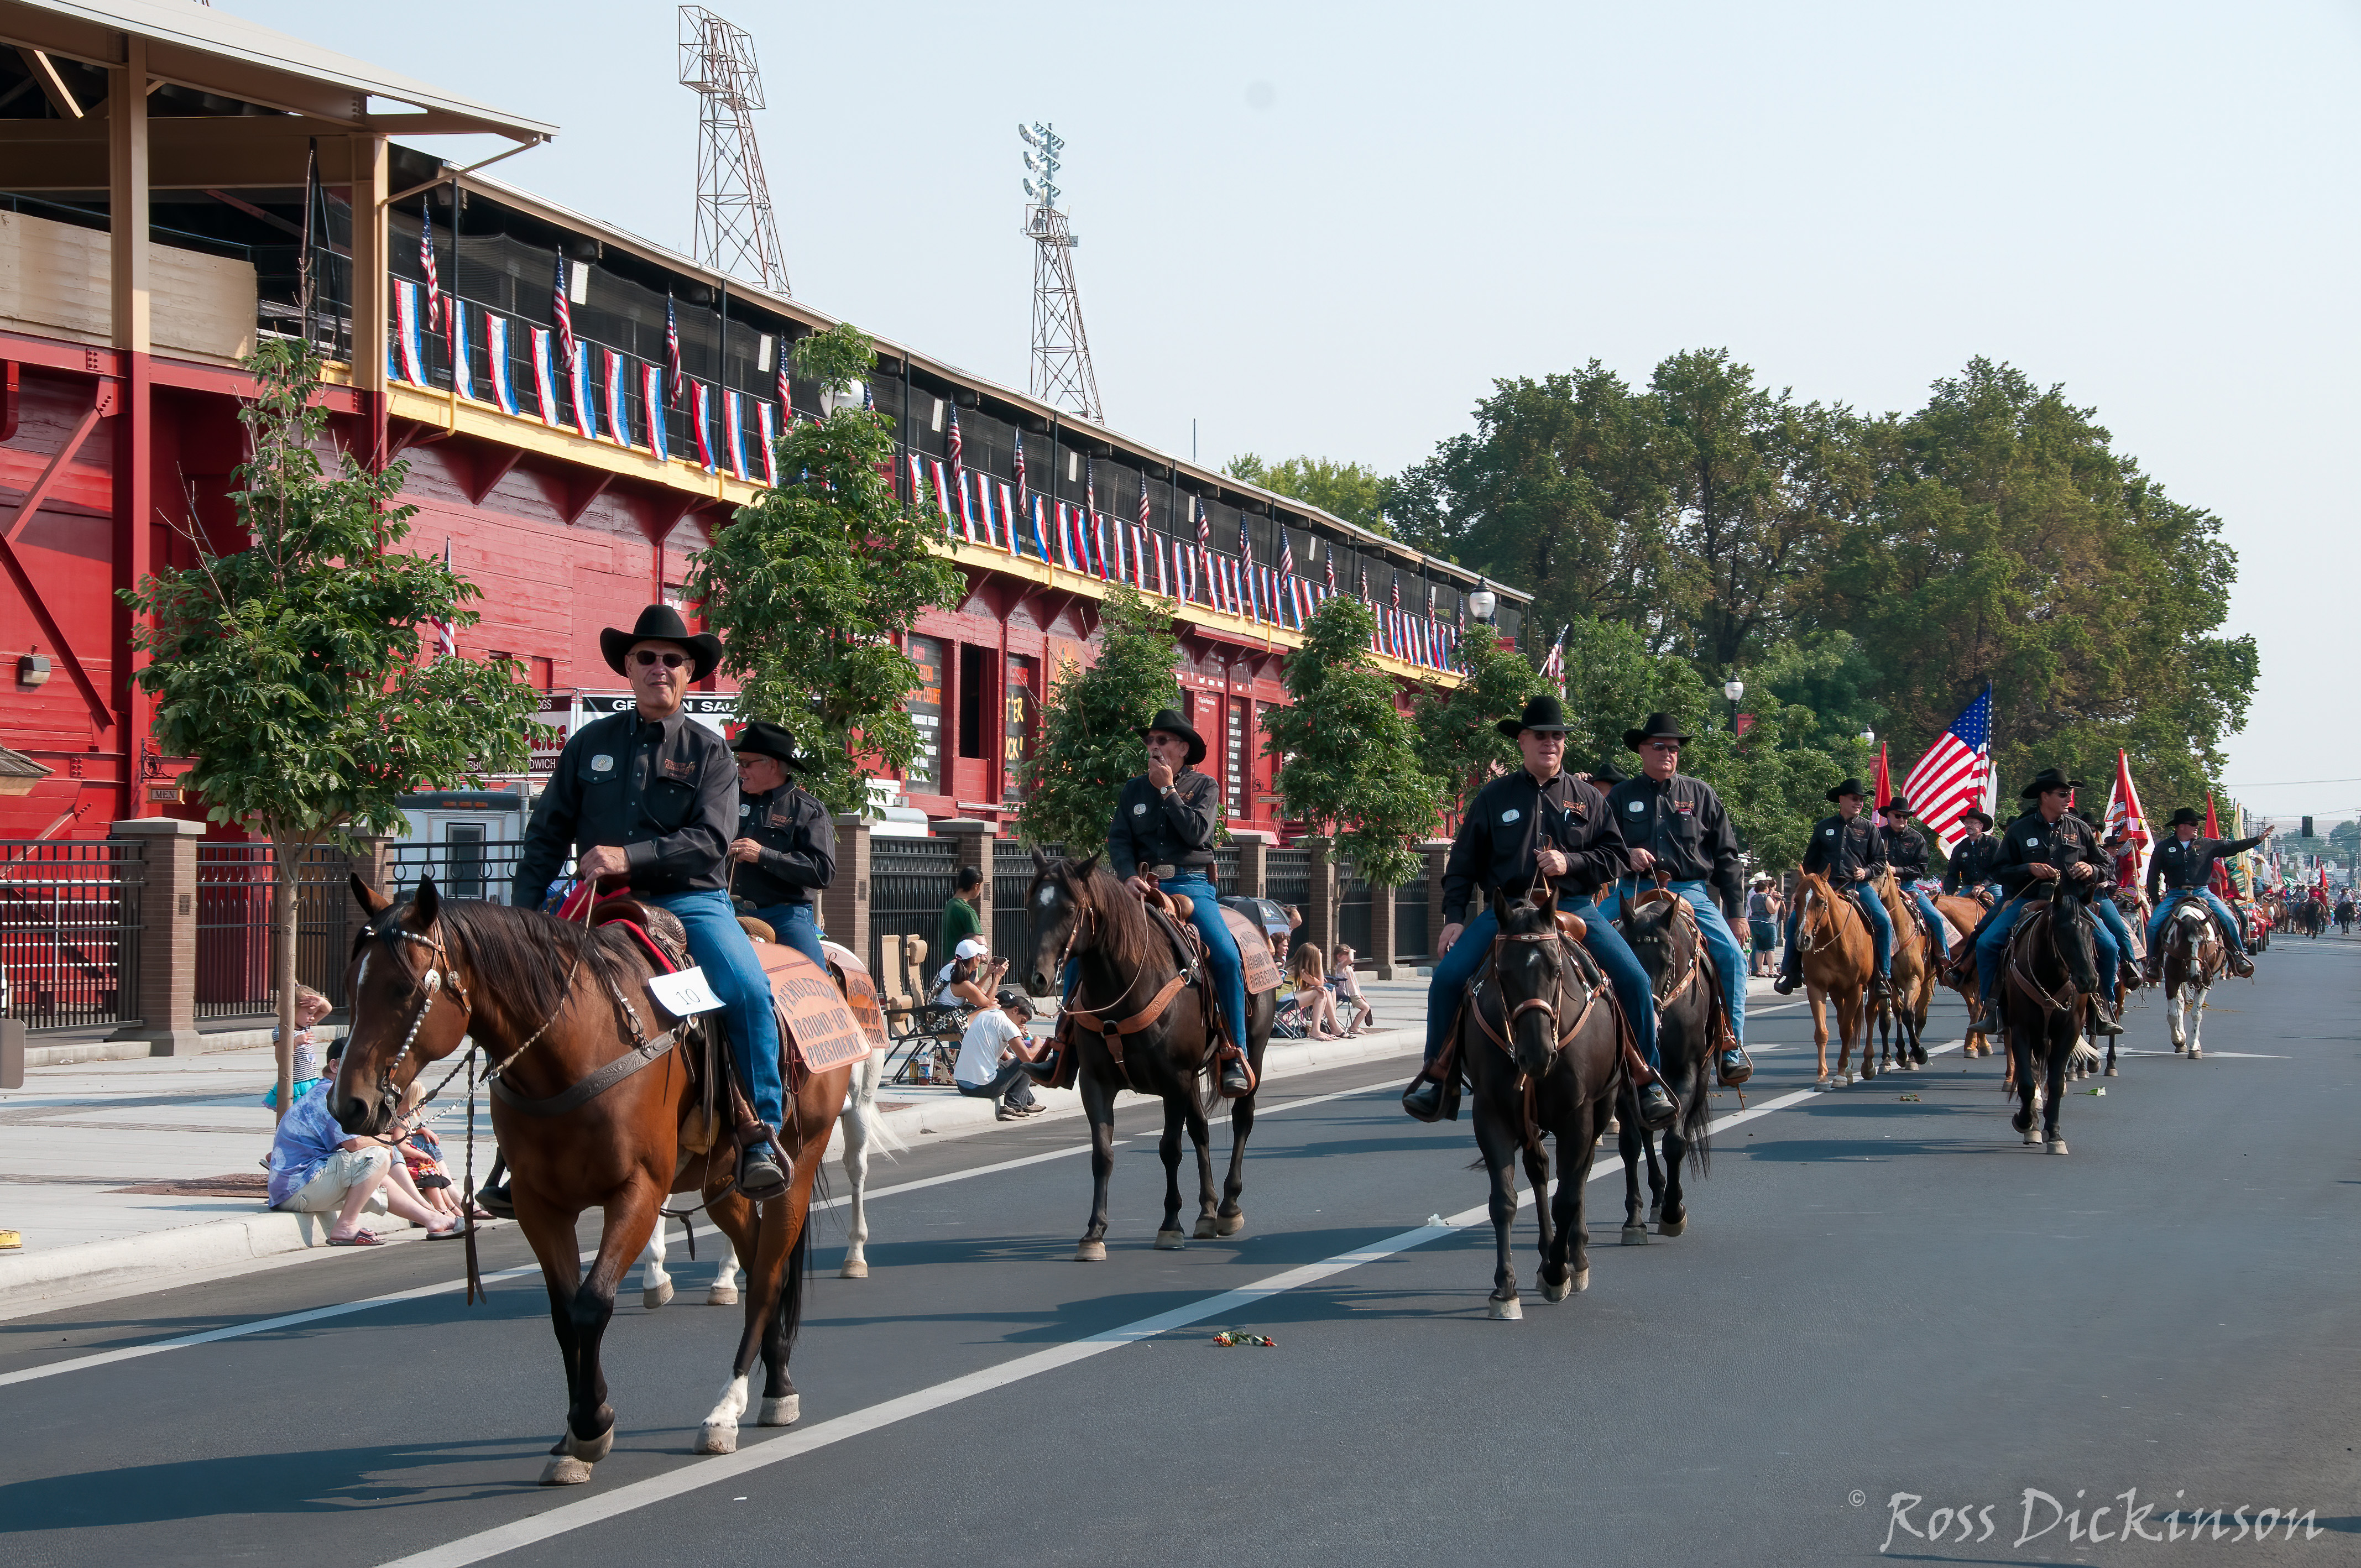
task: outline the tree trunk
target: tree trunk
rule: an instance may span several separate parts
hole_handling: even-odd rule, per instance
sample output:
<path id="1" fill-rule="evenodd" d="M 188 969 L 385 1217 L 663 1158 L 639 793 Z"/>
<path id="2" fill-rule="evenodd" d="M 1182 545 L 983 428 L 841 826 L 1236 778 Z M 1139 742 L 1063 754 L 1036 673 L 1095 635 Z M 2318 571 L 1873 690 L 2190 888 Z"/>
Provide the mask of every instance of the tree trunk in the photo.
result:
<path id="1" fill-rule="evenodd" d="M 272 839 L 274 866 L 272 978 L 276 999 L 277 1028 L 274 1051 L 277 1079 L 276 1108 L 278 1117 L 282 1120 L 291 1108 L 292 1049 L 295 1031 L 298 925 L 297 883 L 302 854 L 302 847 L 291 846 L 274 834 Z"/>

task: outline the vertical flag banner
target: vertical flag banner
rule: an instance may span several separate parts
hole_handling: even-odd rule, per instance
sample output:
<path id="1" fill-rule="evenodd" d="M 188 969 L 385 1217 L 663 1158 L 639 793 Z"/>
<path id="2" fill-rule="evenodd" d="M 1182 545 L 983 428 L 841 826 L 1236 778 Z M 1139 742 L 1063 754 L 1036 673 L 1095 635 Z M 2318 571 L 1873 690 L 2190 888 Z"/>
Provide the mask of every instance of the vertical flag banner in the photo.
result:
<path id="1" fill-rule="evenodd" d="M 589 370 L 588 356 L 577 353 L 572 360 L 569 374 L 569 389 L 576 430 L 585 440 L 595 440 L 598 433 L 596 407 Z"/>
<path id="2" fill-rule="evenodd" d="M 1070 571 L 1078 569 L 1076 562 L 1074 527 L 1071 510 L 1065 502 L 1056 502 L 1054 506 L 1058 547 L 1060 565 Z"/>
<path id="3" fill-rule="evenodd" d="M 1167 598 L 1174 597 L 1171 576 L 1169 570 L 1167 542 L 1163 534 L 1158 532 L 1155 536 L 1157 568 L 1157 591 Z"/>
<path id="4" fill-rule="evenodd" d="M 725 448 L 731 474 L 741 481 L 752 477 L 745 451 L 744 399 L 739 391 L 725 389 L 723 393 Z"/>
<path id="5" fill-rule="evenodd" d="M 1991 763 L 1993 692 L 1990 684 L 1957 718 L 1906 775 L 1902 788 L 1921 825 L 1938 839 L 1947 855 L 1962 837 L 1960 819 L 1971 808 L 1991 811 L 1986 799 Z"/>
<path id="6" fill-rule="evenodd" d="M 2233 893 L 2228 868 L 2224 861 L 2217 859 L 2213 864 L 2208 885 L 2216 895 L 2226 900 Z M 2219 825 L 2214 801 L 2209 791 L 2202 836 L 2209 839 L 2217 839 L 2223 837 Z M 2324 892 L 2326 885 L 2326 868 L 2323 862 L 2320 868 L 2320 885 Z"/>
<path id="7" fill-rule="evenodd" d="M 1114 531 L 1115 547 L 1113 578 L 1119 582 L 1126 580 L 1126 550 L 1123 526 L 1118 522 Z"/>
<path id="8" fill-rule="evenodd" d="M 393 300 L 395 354 L 391 369 L 398 378 L 422 387 L 428 385 L 423 341 L 418 316 L 418 285 L 407 280 L 393 280 Z"/>
<path id="9" fill-rule="evenodd" d="M 1211 560 L 1209 518 L 1201 498 L 1192 498 L 1192 506 L 1194 513 L 1196 542 L 1199 562 L 1205 569 L 1206 578 L 1207 603 L 1213 603 L 1214 582 Z"/>
<path id="10" fill-rule="evenodd" d="M 1148 530 L 1135 523 L 1132 528 L 1134 571 L 1137 585 L 1145 592 L 1148 586 Z"/>
<path id="11" fill-rule="evenodd" d="M 977 543 L 977 521 L 971 487 L 963 468 L 958 466 L 954 458 L 953 477 L 958 492 L 959 513 L 961 536 L 966 543 Z"/>
<path id="12" fill-rule="evenodd" d="M 778 483 L 775 445 L 778 436 L 776 415 L 774 406 L 766 401 L 758 401 L 756 405 L 761 455 L 765 485 L 775 488 Z"/>
<path id="13" fill-rule="evenodd" d="M 627 447 L 632 446 L 626 400 L 626 369 L 624 358 L 610 349 L 604 349 L 604 386 L 609 437 L 616 444 Z"/>
<path id="14" fill-rule="evenodd" d="M 1014 433 L 1014 458 L 1015 497 L 1018 516 L 1029 510 L 1026 465 L 1021 430 Z"/>
<path id="15" fill-rule="evenodd" d="M 963 440 L 955 400 L 949 411 L 948 455 L 951 479 L 958 495 L 962 521 L 968 524 L 966 537 L 972 543 L 974 537 L 967 505 L 967 486 L 963 465 Z"/>
<path id="16" fill-rule="evenodd" d="M 642 395 L 647 421 L 650 450 L 660 459 L 668 460 L 668 422 L 666 400 L 663 386 L 664 371 L 653 364 L 642 364 Z"/>
<path id="17" fill-rule="evenodd" d="M 684 389 L 684 376 L 682 352 L 673 298 L 668 293 L 666 302 L 666 355 L 664 406 L 668 409 L 677 407 Z M 651 423 L 656 422 L 652 411 Z"/>
<path id="18" fill-rule="evenodd" d="M 450 324 L 450 349 L 452 367 L 452 385 L 462 400 L 476 401 L 467 323 L 467 308 L 464 302 L 455 297 L 447 301 Z"/>
<path id="19" fill-rule="evenodd" d="M 533 326 L 532 330 L 533 367 L 541 416 L 549 428 L 563 428 L 560 418 L 552 356 L 551 332 L 547 329 Z"/>
<path id="20" fill-rule="evenodd" d="M 421 266 L 425 286 L 425 323 L 430 329 L 440 326 L 443 297 L 439 285 L 439 277 L 433 236 L 432 194 L 423 203 L 420 256 Z"/>
<path id="21" fill-rule="evenodd" d="M 1873 798 L 1871 804 L 1871 820 L 1873 825 L 1882 827 L 1890 825 L 1884 809 L 1893 794 L 1886 742 L 1881 741 L 1872 782 Z"/>
<path id="22" fill-rule="evenodd" d="M 775 386 L 779 411 L 785 423 L 792 424 L 792 388 L 787 359 L 787 346 L 784 339 L 779 343 Z"/>
<path id="23" fill-rule="evenodd" d="M 1053 561 L 1049 541 L 1046 498 L 1036 491 L 1030 498 L 1030 524 L 1036 549 L 1045 564 Z"/>
<path id="24" fill-rule="evenodd" d="M 1022 532 L 1019 514 L 1012 487 L 1008 482 L 997 482 L 1000 516 L 1005 536 L 1006 548 L 1012 556 L 1022 559 Z"/>
<path id="25" fill-rule="evenodd" d="M 1544 661 L 1540 673 L 1544 681 L 1548 683 L 1563 701 L 1565 690 L 1565 674 L 1564 655 L 1564 640 L 1571 625 L 1562 629 Z"/>
<path id="26" fill-rule="evenodd" d="M 507 337 L 507 319 L 488 311 L 486 314 L 487 359 L 489 377 L 496 405 L 505 413 L 513 416 L 521 415 L 521 409 L 512 384 L 511 358 Z"/>
<path id="27" fill-rule="evenodd" d="M 2126 752 L 2119 748 L 2116 774 L 2102 821 L 2107 837 L 2119 829 L 2125 835 L 2129 850 L 2117 863 L 2117 886 L 2136 889 L 2142 884 L 2153 844 L 2153 837 L 2128 770 Z"/>
<path id="28" fill-rule="evenodd" d="M 692 428 L 698 463 L 708 472 L 717 472 L 719 467 L 714 450 L 711 413 L 710 388 L 704 382 L 692 379 L 689 383 Z"/>
<path id="29" fill-rule="evenodd" d="M 1086 533 L 1086 542 L 1093 548 L 1095 555 L 1095 573 L 1103 582 L 1108 579 L 1106 535 L 1104 517 L 1093 510 L 1089 514 L 1089 528 Z"/>
<path id="30" fill-rule="evenodd" d="M 913 507 L 922 505 L 927 493 L 924 463 L 922 456 L 915 451 L 907 454 L 907 464 L 909 477 L 909 499 Z"/>
<path id="31" fill-rule="evenodd" d="M 557 337 L 560 363 L 570 369 L 577 359 L 577 345 L 571 324 L 566 261 L 562 253 L 556 256 L 553 301 L 553 320 Z"/>
<path id="32" fill-rule="evenodd" d="M 943 521 L 946 537 L 951 536 L 955 531 L 952 492 L 948 481 L 946 466 L 942 459 L 930 460 L 931 476 L 936 507 Z"/>

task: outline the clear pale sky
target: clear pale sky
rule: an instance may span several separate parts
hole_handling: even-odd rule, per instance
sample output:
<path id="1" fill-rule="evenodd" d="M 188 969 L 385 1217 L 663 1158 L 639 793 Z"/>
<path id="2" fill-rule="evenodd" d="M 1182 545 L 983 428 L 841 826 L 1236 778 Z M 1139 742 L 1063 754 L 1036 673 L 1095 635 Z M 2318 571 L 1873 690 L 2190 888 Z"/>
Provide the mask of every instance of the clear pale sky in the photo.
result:
<path id="1" fill-rule="evenodd" d="M 2348 715 L 2361 573 L 2354 483 L 2356 204 L 2361 7 L 2349 3 L 1929 5 L 1219 4 L 1176 6 L 808 5 L 720 0 L 713 7 L 755 33 L 771 106 L 757 120 L 796 295 L 821 309 L 1019 388 L 1027 371 L 1030 273 L 1016 122 L 1049 119 L 1063 136 L 1083 305 L 1110 423 L 1180 453 L 1198 420 L 1200 455 L 1318 454 L 1397 470 L 1462 429 L 1493 378 L 1567 369 L 1595 356 L 1635 382 L 1678 348 L 1726 345 L 1769 384 L 1872 411 L 1907 409 L 1977 353 L 2009 361 L 2088 406 L 2170 494 L 2219 513 L 2242 565 L 2227 628 L 2259 639 L 2264 677 L 2226 778 L 2251 807 L 2344 816 L 2361 808 L 2361 729 Z M 412 0 L 395 7 L 224 0 L 222 7 L 562 128 L 498 174 L 685 251 L 692 237 L 696 100 L 676 83 L 673 5 Z M 421 145 L 482 157 L 492 145 L 456 138 Z"/>

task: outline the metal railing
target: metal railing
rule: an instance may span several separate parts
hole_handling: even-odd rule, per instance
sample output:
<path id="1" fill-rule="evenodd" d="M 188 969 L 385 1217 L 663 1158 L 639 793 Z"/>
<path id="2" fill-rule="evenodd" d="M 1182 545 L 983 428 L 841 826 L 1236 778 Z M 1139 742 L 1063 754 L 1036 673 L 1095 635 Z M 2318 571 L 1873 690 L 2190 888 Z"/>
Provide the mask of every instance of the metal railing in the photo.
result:
<path id="1" fill-rule="evenodd" d="M 942 907 L 952 894 L 957 861 L 954 848 L 947 839 L 877 837 L 871 841 L 871 953 L 883 953 L 886 936 L 921 936 L 929 945 L 928 970 L 949 960 L 949 955 L 931 952 L 939 945 Z"/>
<path id="2" fill-rule="evenodd" d="M 464 901 L 507 904 L 523 846 L 522 840 L 503 839 L 433 843 L 404 842 L 389 846 L 387 856 L 388 894 L 398 898 L 413 892 L 426 876 L 433 875 L 440 896 Z"/>
<path id="3" fill-rule="evenodd" d="M 1217 846 L 1213 850 L 1213 879 L 1220 897 L 1236 896 L 1238 890 L 1238 870 L 1239 851 L 1235 844 Z"/>
<path id="4" fill-rule="evenodd" d="M 1355 867 L 1346 864 L 1339 868 L 1339 903 L 1336 941 L 1353 948 L 1356 955 L 1371 957 L 1375 925 L 1373 915 L 1374 891 Z"/>
<path id="5" fill-rule="evenodd" d="M 34 1031 L 138 1022 L 138 956 L 145 873 L 144 845 L 137 841 L 0 840 L 0 974 L 5 974 L 10 1013 Z"/>
<path id="6" fill-rule="evenodd" d="M 197 848 L 195 1015 L 200 1018 L 258 1017 L 277 1010 L 272 982 L 276 938 L 272 917 L 275 846 L 254 843 L 201 843 Z M 344 1004 L 344 981 L 356 909 L 348 883 L 352 862 L 343 851 L 323 846 L 306 852 L 298 871 L 296 979 L 324 994 L 336 1007 Z"/>
<path id="7" fill-rule="evenodd" d="M 1429 921 L 1430 903 L 1427 881 L 1422 877 L 1395 889 L 1396 909 L 1395 958 L 1423 958 L 1431 955 Z"/>
<path id="8" fill-rule="evenodd" d="M 1311 851 L 1307 850 L 1273 848 L 1266 851 L 1266 896 L 1278 903 L 1301 907 L 1309 898 Z"/>

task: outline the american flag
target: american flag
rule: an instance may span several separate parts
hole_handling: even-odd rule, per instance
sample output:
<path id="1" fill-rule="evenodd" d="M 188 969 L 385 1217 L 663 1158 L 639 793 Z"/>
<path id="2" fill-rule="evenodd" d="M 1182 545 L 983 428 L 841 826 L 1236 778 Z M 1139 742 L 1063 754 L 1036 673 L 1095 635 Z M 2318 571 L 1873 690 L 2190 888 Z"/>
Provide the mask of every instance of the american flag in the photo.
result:
<path id="1" fill-rule="evenodd" d="M 1334 546 L 1332 543 L 1324 556 L 1325 586 L 1327 592 L 1331 595 L 1334 594 L 1337 587 Z"/>
<path id="2" fill-rule="evenodd" d="M 965 492 L 963 471 L 963 444 L 956 404 L 950 409 L 950 422 L 948 441 L 948 452 L 952 470 L 952 479 L 955 490 L 963 497 Z"/>
<path id="3" fill-rule="evenodd" d="M 420 251 L 421 264 L 426 287 L 426 322 L 430 328 L 440 326 L 443 297 L 440 288 L 432 225 L 432 201 L 431 196 L 423 205 Z"/>
<path id="4" fill-rule="evenodd" d="M 1018 515 L 1022 516 L 1029 510 L 1026 464 L 1020 430 L 1014 435 L 1014 476 Z"/>
<path id="5" fill-rule="evenodd" d="M 561 251 L 555 258 L 554 278 L 553 313 L 560 361 L 569 371 L 576 361 L 577 345 L 571 324 L 566 262 Z"/>
<path id="6" fill-rule="evenodd" d="M 781 425 L 783 430 L 792 422 L 791 380 L 785 343 L 781 342 L 778 352 L 779 356 L 775 379 L 775 389 L 781 413 Z"/>
<path id="7" fill-rule="evenodd" d="M 1282 606 L 1292 606 L 1294 598 L 1294 562 L 1289 532 L 1283 526 L 1280 531 L 1280 553 L 1279 569 L 1280 583 L 1280 602 Z M 1300 613 L 1295 617 L 1300 626 L 1301 619 Z"/>
<path id="8" fill-rule="evenodd" d="M 665 400 L 667 408 L 675 408 L 679 405 L 684 380 L 682 354 L 673 300 L 668 294 L 666 303 L 666 348 Z"/>
<path id="9" fill-rule="evenodd" d="M 456 656 L 456 629 L 450 621 L 434 618 L 430 622 L 435 631 L 435 659 Z M 446 537 L 443 564 L 447 575 L 451 567 L 451 540 Z"/>
<path id="10" fill-rule="evenodd" d="M 1250 619 L 1258 619 L 1258 606 L 1253 570 L 1253 554 L 1248 526 L 1245 514 L 1241 513 L 1239 528 L 1239 545 L 1238 555 L 1243 584 L 1243 598 Z"/>
<path id="11" fill-rule="evenodd" d="M 1400 573 L 1398 569 L 1393 575 L 1391 592 L 1392 609 L 1399 612 L 1401 607 L 1401 588 Z"/>
<path id="12" fill-rule="evenodd" d="M 2152 845 L 2152 835 L 2128 770 L 2127 754 L 2119 748 L 2116 775 L 2102 821 L 2108 836 L 2121 828 L 2125 837 L 2126 850 L 2117 863 L 2118 886 L 2136 889 L 2143 878 Z"/>
<path id="13" fill-rule="evenodd" d="M 1565 674 L 1563 643 L 1569 627 L 1562 629 L 1543 663 L 1540 673 L 1542 678 L 1564 699 L 1565 689 Z"/>
<path id="14" fill-rule="evenodd" d="M 1992 689 L 1990 684 L 1955 719 L 1905 778 L 1903 792 L 1908 798 L 1914 814 L 1948 852 L 1962 835 L 1959 821 L 1971 807 L 1989 811 L 1988 788 L 1991 775 Z"/>
<path id="15" fill-rule="evenodd" d="M 1199 557 L 1206 570 L 1207 604 L 1215 603 L 1215 591 L 1210 547 L 1210 520 L 1201 499 L 1192 498 L 1196 527 L 1196 540 Z"/>

